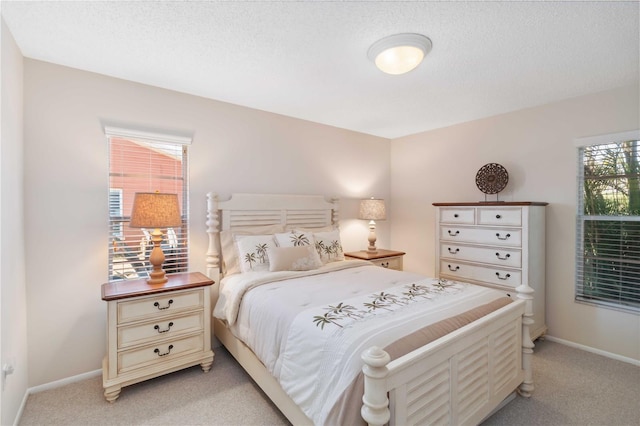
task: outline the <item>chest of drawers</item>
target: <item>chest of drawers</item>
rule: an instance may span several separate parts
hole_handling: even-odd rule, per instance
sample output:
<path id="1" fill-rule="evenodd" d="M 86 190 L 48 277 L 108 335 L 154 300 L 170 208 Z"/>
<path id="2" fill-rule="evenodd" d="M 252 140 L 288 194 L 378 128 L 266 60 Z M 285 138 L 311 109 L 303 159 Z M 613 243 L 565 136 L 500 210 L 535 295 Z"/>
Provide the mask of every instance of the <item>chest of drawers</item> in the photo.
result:
<path id="1" fill-rule="evenodd" d="M 214 356 L 211 346 L 211 335 L 210 318 L 211 312 L 210 287 L 213 282 L 201 273 L 167 275 L 168 283 L 151 285 L 144 280 L 111 282 L 102 285 L 102 299 L 107 301 L 107 346 L 108 352 L 103 361 L 103 384 L 105 398 L 112 403 L 118 398 L 122 387 L 177 370 L 199 364 L 206 373 L 211 367 Z"/>
<path id="2" fill-rule="evenodd" d="M 548 203 L 530 202 L 489 202 L 487 203 L 433 203 L 437 207 L 436 224 L 436 275 L 442 278 L 468 282 L 498 289 L 514 297 L 516 286 L 527 285 L 533 289 L 533 324 L 531 328 L 531 336 L 534 340 L 546 332 L 545 317 L 545 207 Z"/>

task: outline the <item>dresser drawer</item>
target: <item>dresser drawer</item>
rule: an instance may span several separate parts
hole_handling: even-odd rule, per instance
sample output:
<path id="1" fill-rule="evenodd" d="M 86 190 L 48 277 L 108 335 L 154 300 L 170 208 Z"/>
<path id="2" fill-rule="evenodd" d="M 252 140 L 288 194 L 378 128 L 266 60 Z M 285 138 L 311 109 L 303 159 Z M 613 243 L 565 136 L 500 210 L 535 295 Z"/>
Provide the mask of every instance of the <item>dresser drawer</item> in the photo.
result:
<path id="1" fill-rule="evenodd" d="M 118 353 L 118 374 L 155 364 L 162 363 L 189 354 L 203 351 L 204 347 L 204 333 L 181 338 L 165 340 L 154 344 Z"/>
<path id="2" fill-rule="evenodd" d="M 440 223 L 474 224 L 475 219 L 474 216 L 475 208 L 442 208 L 440 211 Z"/>
<path id="3" fill-rule="evenodd" d="M 516 268 L 521 268 L 521 250 L 517 249 L 488 247 L 471 246 L 451 243 L 440 243 L 440 257 L 445 258 L 491 264 L 501 266 Z"/>
<path id="4" fill-rule="evenodd" d="M 118 349 L 127 348 L 136 345 L 144 344 L 153 342 L 159 339 L 170 338 L 185 334 L 203 330 L 204 324 L 203 311 L 193 313 L 175 317 L 161 318 L 155 321 L 149 321 L 133 325 L 123 326 L 118 328 Z"/>
<path id="5" fill-rule="evenodd" d="M 195 309 L 203 307 L 204 302 L 202 289 L 168 293 L 164 295 L 159 295 L 152 297 L 145 297 L 122 302 L 118 302 L 118 324 L 121 324 L 138 320 L 151 319 L 165 315 L 169 315 L 177 312 Z"/>
<path id="6" fill-rule="evenodd" d="M 477 208 L 477 222 L 479 225 L 508 226 L 522 226 L 522 208 L 486 208 Z"/>
<path id="7" fill-rule="evenodd" d="M 463 281 L 468 279 L 514 288 L 522 284 L 522 276 L 521 271 L 501 268 L 495 268 L 488 266 L 473 265 L 460 262 L 442 260 L 440 263 L 440 274 L 449 276 L 457 280 Z"/>
<path id="8" fill-rule="evenodd" d="M 381 259 L 371 260 L 375 265 L 390 269 L 399 270 L 403 270 L 403 260 L 401 256 L 397 256 L 399 257 L 394 257 Z"/>
<path id="9" fill-rule="evenodd" d="M 516 229 L 484 228 L 474 227 L 440 226 L 440 240 L 445 241 L 484 244 L 500 246 L 516 247 L 520 247 L 522 243 L 522 230 Z"/>

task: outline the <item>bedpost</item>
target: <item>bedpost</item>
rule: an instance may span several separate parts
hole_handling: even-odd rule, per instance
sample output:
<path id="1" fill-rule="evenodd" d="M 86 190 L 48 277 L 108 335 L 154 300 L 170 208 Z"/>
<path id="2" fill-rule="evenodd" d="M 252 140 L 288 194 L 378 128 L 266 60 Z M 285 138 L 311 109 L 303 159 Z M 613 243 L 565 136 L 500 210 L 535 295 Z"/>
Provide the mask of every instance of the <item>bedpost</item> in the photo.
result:
<path id="1" fill-rule="evenodd" d="M 530 326 L 534 323 L 533 316 L 533 296 L 534 290 L 527 284 L 522 284 L 516 288 L 518 299 L 525 300 L 525 312 L 522 321 L 522 367 L 524 371 L 524 380 L 517 392 L 524 397 L 530 397 L 534 389 L 532 369 L 533 353 L 534 344 L 531 339 L 530 330 Z"/>
<path id="2" fill-rule="evenodd" d="M 206 256 L 206 268 L 207 276 L 217 283 L 219 282 L 220 268 L 220 260 L 217 243 L 219 231 L 218 210 L 218 201 L 217 194 L 211 193 L 207 193 L 207 219 L 206 224 L 209 241 Z"/>
<path id="3" fill-rule="evenodd" d="M 390 357 L 387 352 L 375 346 L 363 352 L 361 357 L 365 364 L 362 369 L 364 376 L 364 386 L 363 405 L 361 409 L 361 417 L 371 426 L 384 425 L 389 422 L 390 417 L 389 402 L 385 384 L 385 380 L 388 373 L 386 365 L 390 362 Z"/>

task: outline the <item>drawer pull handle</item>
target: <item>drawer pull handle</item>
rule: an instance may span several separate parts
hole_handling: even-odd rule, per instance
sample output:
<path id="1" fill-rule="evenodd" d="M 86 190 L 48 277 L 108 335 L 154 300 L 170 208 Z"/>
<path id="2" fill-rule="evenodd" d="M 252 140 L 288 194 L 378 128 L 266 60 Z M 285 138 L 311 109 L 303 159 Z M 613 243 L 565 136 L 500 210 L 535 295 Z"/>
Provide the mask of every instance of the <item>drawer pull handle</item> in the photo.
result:
<path id="1" fill-rule="evenodd" d="M 155 325 L 154 328 L 159 334 L 168 332 L 174 324 L 173 322 L 169 322 L 168 325 L 168 327 L 164 330 L 160 330 L 160 326 L 159 325 Z"/>
<path id="2" fill-rule="evenodd" d="M 449 253 L 452 254 L 457 254 L 459 252 L 459 248 L 457 248 L 454 250 L 453 250 L 450 248 L 448 248 Z"/>
<path id="3" fill-rule="evenodd" d="M 499 214 L 498 213 L 495 217 L 497 218 L 495 219 L 501 219 L 501 215 Z"/>
<path id="4" fill-rule="evenodd" d="M 501 233 L 496 233 L 496 237 L 500 240 L 506 240 L 512 236 L 508 233 L 507 233 L 505 237 L 501 237 L 500 234 Z"/>
<path id="5" fill-rule="evenodd" d="M 169 308 L 173 302 L 173 299 L 170 299 L 168 302 L 167 306 L 161 308 L 159 302 L 155 302 L 154 305 L 154 306 L 158 308 L 158 310 L 165 310 Z"/>
<path id="6" fill-rule="evenodd" d="M 458 235 L 460 231 L 458 230 L 454 231 L 456 232 L 454 233 L 453 234 L 451 230 L 448 230 L 448 234 L 451 236 L 456 236 Z"/>
<path id="7" fill-rule="evenodd" d="M 447 265 L 449 270 L 454 272 L 459 270 L 460 268 L 461 267 L 457 266 L 454 268 L 451 267 L 451 265 Z"/>
<path id="8" fill-rule="evenodd" d="M 167 352 L 163 353 L 160 353 L 160 351 L 157 347 L 154 351 L 159 357 L 162 357 L 170 354 L 171 349 L 173 349 L 173 345 L 169 345 L 168 348 Z"/>
<path id="9" fill-rule="evenodd" d="M 497 258 L 501 260 L 508 260 L 506 259 L 510 258 L 510 254 L 507 254 L 503 257 L 501 257 L 499 252 L 497 252 L 496 255 Z"/>
<path id="10" fill-rule="evenodd" d="M 499 278 L 497 279 L 506 280 L 509 278 L 510 278 L 510 274 L 507 273 L 504 277 L 501 277 L 499 272 L 496 272 L 496 276 Z"/>
<path id="11" fill-rule="evenodd" d="M 384 262 L 380 264 L 383 268 L 388 268 L 389 266 L 389 262 L 384 263 Z"/>
<path id="12" fill-rule="evenodd" d="M 459 216 L 460 215 L 456 213 L 455 215 L 454 213 L 454 218 L 458 218 Z"/>

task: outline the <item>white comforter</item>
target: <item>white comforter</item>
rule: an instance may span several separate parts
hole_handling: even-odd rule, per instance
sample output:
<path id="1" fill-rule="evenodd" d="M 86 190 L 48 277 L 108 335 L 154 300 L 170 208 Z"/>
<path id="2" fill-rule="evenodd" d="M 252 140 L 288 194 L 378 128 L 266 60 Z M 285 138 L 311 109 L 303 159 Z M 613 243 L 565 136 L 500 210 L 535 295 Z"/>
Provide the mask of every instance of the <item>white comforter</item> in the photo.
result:
<path id="1" fill-rule="evenodd" d="M 222 280 L 220 287 L 220 297 L 213 314 L 231 325 L 231 331 L 252 349 L 297 405 L 318 425 L 330 423 L 329 413 L 336 401 L 361 370 L 361 352 L 372 346 L 385 347 L 397 339 L 445 318 L 461 313 L 502 296 L 500 292 L 477 286 L 453 282 L 445 282 L 406 272 L 391 271 L 372 265 L 368 262 L 349 261 L 330 263 L 317 270 L 307 272 L 255 273 L 233 275 Z"/>

